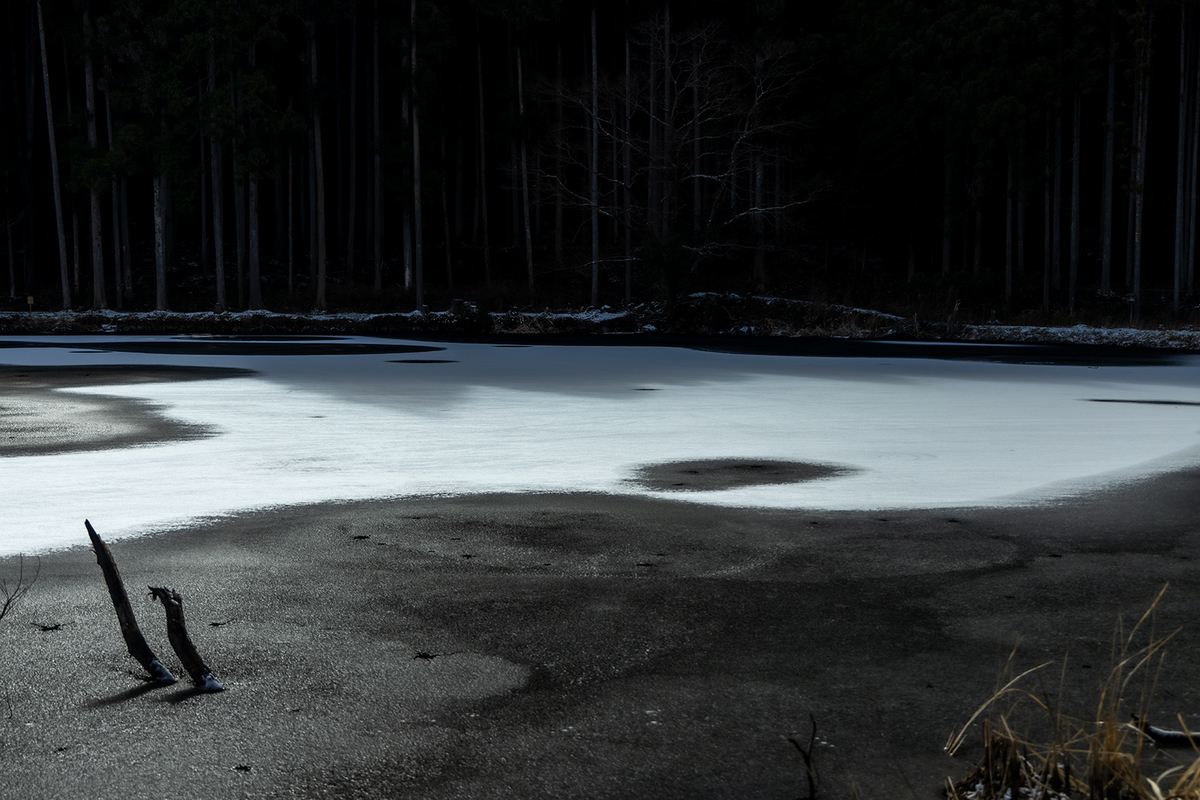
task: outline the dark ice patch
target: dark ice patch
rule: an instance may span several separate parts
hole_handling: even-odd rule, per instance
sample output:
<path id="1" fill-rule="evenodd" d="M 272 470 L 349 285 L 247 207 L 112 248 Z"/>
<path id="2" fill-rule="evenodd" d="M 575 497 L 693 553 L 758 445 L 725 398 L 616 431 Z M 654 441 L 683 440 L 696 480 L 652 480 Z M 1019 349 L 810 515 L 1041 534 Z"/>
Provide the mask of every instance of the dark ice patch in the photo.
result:
<path id="1" fill-rule="evenodd" d="M 856 468 L 837 465 L 792 461 L 753 459 L 714 459 L 708 460 L 669 462 L 639 467 L 631 481 L 647 489 L 659 491 L 709 491 L 754 486 L 785 484 L 845 476 L 857 472 Z"/>
<path id="2" fill-rule="evenodd" d="M 1112 399 L 1088 398 L 1087 402 L 1105 403 L 1141 404 L 1150 405 L 1187 406 L 1200 406 L 1200 402 L 1170 400 L 1148 399 Z"/>

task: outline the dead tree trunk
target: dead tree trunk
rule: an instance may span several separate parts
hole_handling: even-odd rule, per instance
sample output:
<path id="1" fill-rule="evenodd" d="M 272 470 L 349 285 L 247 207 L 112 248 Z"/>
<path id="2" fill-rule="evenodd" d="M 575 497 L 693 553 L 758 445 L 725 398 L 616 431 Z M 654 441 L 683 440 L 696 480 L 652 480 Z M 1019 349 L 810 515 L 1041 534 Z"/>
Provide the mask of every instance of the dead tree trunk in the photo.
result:
<path id="1" fill-rule="evenodd" d="M 53 189 L 60 260 L 60 277 L 62 288 L 63 310 L 71 309 L 71 292 L 69 282 L 68 267 L 62 209 L 61 191 L 59 177 L 57 149 L 50 90 L 48 61 L 46 52 L 44 26 L 41 1 L 37 1 L 37 20 L 42 60 L 46 113 L 48 125 L 52 172 Z M 27 286 L 33 284 L 27 275 Z M 30 249 L 31 245 L 27 244 L 26 249 Z"/>
<path id="2" fill-rule="evenodd" d="M 93 299 L 93 309 L 107 309 L 107 304 L 104 279 L 102 226 L 101 208 L 98 183 L 92 179 L 89 188 L 89 198 L 91 233 Z M 88 4 L 84 4 L 83 15 L 85 42 L 84 46 L 85 64 L 86 125 L 89 150 L 94 153 L 97 148 L 97 134 L 93 66 L 90 49 L 92 35 Z"/>
<path id="3" fill-rule="evenodd" d="M 130 653 L 143 667 L 154 681 L 162 683 L 173 683 L 177 680 L 159 661 L 146 642 L 139 629 L 119 572 L 108 547 L 94 530 L 89 521 L 85 520 L 85 526 L 90 538 L 116 611 L 122 635 Z"/>
<path id="4" fill-rule="evenodd" d="M 183 614 L 182 599 L 178 593 L 165 587 L 149 587 L 151 596 L 164 605 L 168 638 L 175 652 L 197 689 L 204 692 L 221 692 L 224 688 L 204 662 L 191 640 L 186 628 Z"/>

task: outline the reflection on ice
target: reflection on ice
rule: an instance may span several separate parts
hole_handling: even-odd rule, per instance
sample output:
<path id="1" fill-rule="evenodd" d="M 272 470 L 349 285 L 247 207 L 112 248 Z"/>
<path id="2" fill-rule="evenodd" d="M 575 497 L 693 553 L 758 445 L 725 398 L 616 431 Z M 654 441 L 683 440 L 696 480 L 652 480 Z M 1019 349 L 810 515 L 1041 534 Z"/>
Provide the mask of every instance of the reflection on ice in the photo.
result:
<path id="1" fill-rule="evenodd" d="M 39 348 L 0 348 L 0 364 L 161 364 L 239 367 L 257 374 L 224 380 L 90 387 L 60 393 L 65 404 L 102 394 L 150 401 L 174 420 L 216 431 L 215 437 L 136 448 L 0 458 L 0 554 L 79 543 L 85 515 L 117 538 L 203 517 L 284 504 L 435 493 L 569 491 L 654 494 L 694 502 L 788 508 L 854 509 L 969 505 L 1026 502 L 1200 461 L 1200 362 L 1138 367 L 1041 366 L 918 359 L 771 357 L 648 347 L 500 347 L 484 344 L 447 344 L 409 357 L 385 340 L 357 339 L 358 355 L 264 355 L 242 347 L 237 355 L 105 351 L 102 339 L 60 339 Z M 645 465 L 731 458 L 855 467 L 816 480 L 662 493 L 629 480 Z"/>

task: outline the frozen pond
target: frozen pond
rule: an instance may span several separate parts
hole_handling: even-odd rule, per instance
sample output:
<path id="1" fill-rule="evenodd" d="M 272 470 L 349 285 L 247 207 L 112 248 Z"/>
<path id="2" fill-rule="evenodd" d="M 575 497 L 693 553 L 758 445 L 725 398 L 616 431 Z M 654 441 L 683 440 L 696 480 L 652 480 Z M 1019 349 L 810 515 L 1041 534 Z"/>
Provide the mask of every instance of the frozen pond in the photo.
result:
<path id="1" fill-rule="evenodd" d="M 929 358 L 893 357 L 884 343 L 861 357 L 766 356 L 647 346 L 573 346 L 436 343 L 364 338 L 261 343 L 184 337 L 0 337 L 0 365 L 164 365 L 238 368 L 254 374 L 217 380 L 78 387 L 34 397 L 43 418 L 90 426 L 88 400 L 100 395 L 153 403 L 161 414 L 209 435 L 143 446 L 0 457 L 0 555 L 82 543 L 84 517 L 113 539 L 243 510 L 318 501 L 482 492 L 594 492 L 649 495 L 720 505 L 848 510 L 1039 503 L 1120 481 L 1200 463 L 1200 356 L 1140 365 L 1075 365 L 943 360 L 938 346 L 928 346 Z M 816 468 L 762 486 L 750 481 L 732 488 L 636 481 L 642 468 L 678 461 L 701 462 L 732 458 L 747 467 L 797 461 Z M 1036 348 L 1013 348 L 1015 362 L 1037 362 Z M 11 417 L 21 399 L 6 395 Z"/>

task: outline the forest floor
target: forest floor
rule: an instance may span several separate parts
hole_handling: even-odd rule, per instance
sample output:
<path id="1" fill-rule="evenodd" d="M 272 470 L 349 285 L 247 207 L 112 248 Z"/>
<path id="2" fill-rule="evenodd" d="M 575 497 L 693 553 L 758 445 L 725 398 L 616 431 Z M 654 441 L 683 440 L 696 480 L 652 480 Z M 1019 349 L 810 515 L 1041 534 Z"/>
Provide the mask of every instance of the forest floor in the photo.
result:
<path id="1" fill-rule="evenodd" d="M 605 306 L 599 309 L 486 311 L 466 302 L 444 311 L 377 313 L 289 313 L 266 311 L 218 312 L 111 311 L 29 312 L 0 312 L 0 335 L 81 334 L 340 335 L 411 336 L 424 338 L 538 334 L 543 335 L 634 334 L 673 336 L 712 336 L 798 338 L 884 339 L 1010 343 L 1083 344 L 1200 349 L 1200 328 L 1193 325 L 1169 326 L 1151 323 L 1139 326 L 975 323 L 907 317 L 839 304 L 734 294 L 699 293 L 683 297 L 670 304 L 655 302 L 616 308 Z"/>

